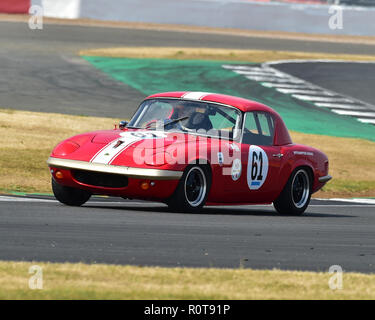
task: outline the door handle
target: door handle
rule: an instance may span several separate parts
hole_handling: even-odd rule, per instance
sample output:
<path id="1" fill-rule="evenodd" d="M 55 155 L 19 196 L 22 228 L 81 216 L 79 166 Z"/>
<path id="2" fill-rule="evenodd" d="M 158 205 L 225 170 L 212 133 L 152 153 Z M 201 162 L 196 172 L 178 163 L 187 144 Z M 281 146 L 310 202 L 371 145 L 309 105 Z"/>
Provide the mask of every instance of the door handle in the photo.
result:
<path id="1" fill-rule="evenodd" d="M 280 158 L 279 159 L 283 157 L 283 154 L 281 153 L 277 153 L 279 154 L 274 154 L 271 156 L 276 157 Z"/>

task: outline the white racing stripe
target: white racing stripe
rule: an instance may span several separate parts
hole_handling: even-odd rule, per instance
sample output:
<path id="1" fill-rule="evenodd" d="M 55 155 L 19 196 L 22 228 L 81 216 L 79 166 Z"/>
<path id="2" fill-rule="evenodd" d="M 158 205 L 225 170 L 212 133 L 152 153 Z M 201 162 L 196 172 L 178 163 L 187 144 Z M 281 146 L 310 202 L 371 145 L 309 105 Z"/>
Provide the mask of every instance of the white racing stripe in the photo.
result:
<path id="1" fill-rule="evenodd" d="M 114 140 L 108 144 L 97 153 L 97 154 L 89 161 L 93 163 L 108 164 L 110 165 L 122 152 L 133 144 L 139 141 L 147 139 L 161 139 L 167 136 L 163 131 L 137 131 L 135 132 L 121 132 L 121 137 Z"/>
<path id="2" fill-rule="evenodd" d="M 135 142 L 141 140 L 137 137 L 128 137 L 125 139 L 121 137 L 121 138 L 116 139 L 100 150 L 90 161 L 90 162 L 94 163 L 109 164 L 123 151 L 128 147 Z M 116 147 L 117 143 L 121 143 L 120 145 Z"/>
<path id="3" fill-rule="evenodd" d="M 206 96 L 211 94 L 212 93 L 204 92 L 189 92 L 185 94 L 181 97 L 184 99 L 196 100 L 200 100 L 204 98 Z"/>

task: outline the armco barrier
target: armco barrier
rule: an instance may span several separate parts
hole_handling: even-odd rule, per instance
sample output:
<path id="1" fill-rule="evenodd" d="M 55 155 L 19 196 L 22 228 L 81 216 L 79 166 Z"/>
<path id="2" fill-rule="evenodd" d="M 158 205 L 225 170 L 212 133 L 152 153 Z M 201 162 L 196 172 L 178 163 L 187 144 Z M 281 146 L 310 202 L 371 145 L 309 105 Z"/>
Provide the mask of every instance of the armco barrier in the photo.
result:
<path id="1" fill-rule="evenodd" d="M 1 0 L 0 3 L 0 13 L 28 13 L 30 6 L 30 0 Z"/>

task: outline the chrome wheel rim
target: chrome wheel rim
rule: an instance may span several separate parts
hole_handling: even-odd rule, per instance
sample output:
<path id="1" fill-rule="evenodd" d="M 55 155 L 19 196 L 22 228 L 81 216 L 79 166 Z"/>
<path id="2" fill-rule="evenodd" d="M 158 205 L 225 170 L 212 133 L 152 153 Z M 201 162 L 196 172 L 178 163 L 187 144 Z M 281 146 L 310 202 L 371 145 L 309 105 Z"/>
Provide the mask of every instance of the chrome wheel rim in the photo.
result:
<path id="1" fill-rule="evenodd" d="M 202 204 L 206 194 L 207 185 L 206 184 L 206 178 L 204 173 L 202 169 L 198 167 L 192 167 L 188 172 L 185 179 L 184 189 L 185 191 L 185 198 L 192 207 L 196 207 Z"/>
<path id="2" fill-rule="evenodd" d="M 294 204 L 297 208 L 301 208 L 305 206 L 308 200 L 310 191 L 310 184 L 308 175 L 306 171 L 301 169 L 295 174 L 293 179 L 291 189 L 292 187 L 292 199 Z"/>

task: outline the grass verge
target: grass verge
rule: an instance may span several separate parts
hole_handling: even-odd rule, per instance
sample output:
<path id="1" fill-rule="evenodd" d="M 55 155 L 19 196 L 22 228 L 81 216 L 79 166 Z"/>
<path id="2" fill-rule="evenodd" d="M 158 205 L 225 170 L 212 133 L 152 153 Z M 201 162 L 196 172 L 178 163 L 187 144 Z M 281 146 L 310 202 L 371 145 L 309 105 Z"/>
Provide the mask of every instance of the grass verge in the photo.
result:
<path id="1" fill-rule="evenodd" d="M 339 290 L 330 290 L 328 282 L 332 274 L 324 273 L 272 270 L 230 269 L 200 268 L 171 268 L 104 265 L 98 264 L 92 265 L 63 263 L 65 264 L 26 262 L 0 262 L 0 299 L 135 299 L 241 299 L 375 299 L 375 274 L 368 275 L 356 273 L 343 273 L 343 288 Z M 43 279 L 43 289 L 37 290 L 29 290 L 29 269 L 33 264 L 42 267 Z"/>
<path id="2" fill-rule="evenodd" d="M 262 62 L 279 60 L 308 59 L 320 59 L 354 61 L 375 61 L 375 56 L 371 55 L 332 54 L 326 53 L 315 53 L 292 51 L 260 50 L 223 49 L 204 48 L 162 47 L 121 47 L 119 48 L 108 48 L 85 50 L 80 51 L 79 54 L 85 56 L 115 57 L 124 58 L 150 58 L 169 59 L 204 60 L 237 61 L 258 63 Z"/>
<path id="3" fill-rule="evenodd" d="M 70 136 L 89 131 L 113 128 L 119 120 L 108 118 L 87 117 L 0 109 L 0 134 L 2 138 L 0 145 L 0 191 L 5 192 L 9 191 L 30 192 L 50 192 L 50 175 L 46 163 L 47 158 L 55 145 Z M 375 143 L 361 139 L 341 138 L 291 132 L 294 142 L 313 146 L 325 152 L 330 160 L 330 174 L 335 178 L 321 191 L 316 193 L 314 197 L 375 197 L 375 160 L 373 156 L 375 149 Z M 22 129 L 18 126 L 22 122 Z"/>

